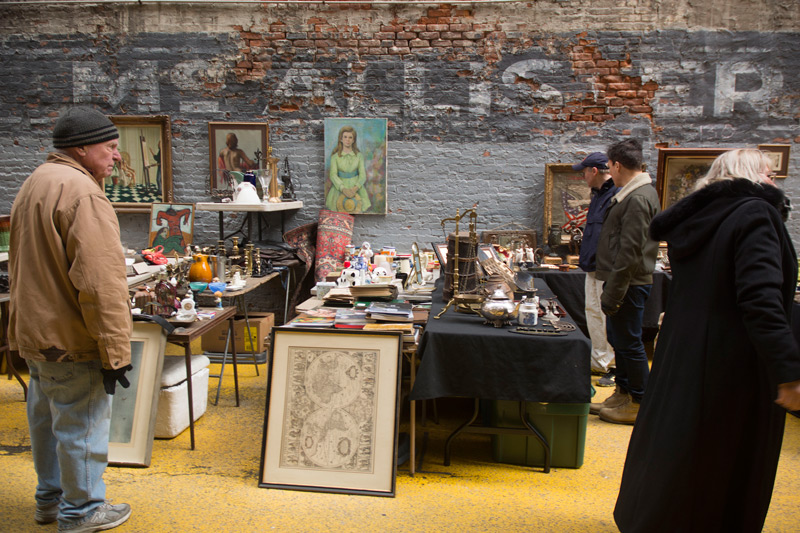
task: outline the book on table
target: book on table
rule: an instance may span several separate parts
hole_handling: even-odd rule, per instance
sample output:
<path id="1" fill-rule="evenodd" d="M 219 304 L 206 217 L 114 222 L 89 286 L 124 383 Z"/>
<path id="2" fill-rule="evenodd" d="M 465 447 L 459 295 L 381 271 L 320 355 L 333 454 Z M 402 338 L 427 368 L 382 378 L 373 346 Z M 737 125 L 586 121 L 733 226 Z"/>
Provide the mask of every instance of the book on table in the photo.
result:
<path id="1" fill-rule="evenodd" d="M 392 302 L 375 302 L 371 303 L 366 312 L 369 319 L 381 321 L 402 322 L 413 322 L 414 318 L 413 307 L 411 303 L 394 301 Z"/>
<path id="2" fill-rule="evenodd" d="M 366 315 L 366 311 L 362 310 L 341 308 L 337 310 L 334 320 L 334 327 L 340 328 L 357 329 L 362 329 L 367 322 Z"/>
<path id="3" fill-rule="evenodd" d="M 285 324 L 292 327 L 330 327 L 334 326 L 335 320 L 333 316 L 310 316 L 302 313 Z"/>

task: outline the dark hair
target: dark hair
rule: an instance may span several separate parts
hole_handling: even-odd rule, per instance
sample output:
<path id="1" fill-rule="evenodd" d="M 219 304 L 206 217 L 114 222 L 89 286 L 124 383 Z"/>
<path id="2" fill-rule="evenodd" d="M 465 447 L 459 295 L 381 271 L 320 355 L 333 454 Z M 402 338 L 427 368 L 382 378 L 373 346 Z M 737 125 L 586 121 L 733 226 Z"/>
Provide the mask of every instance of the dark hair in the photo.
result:
<path id="1" fill-rule="evenodd" d="M 642 147 L 640 142 L 635 139 L 631 138 L 616 143 L 610 146 L 607 151 L 607 155 L 610 162 L 618 162 L 624 167 L 630 170 L 640 170 L 642 166 Z"/>

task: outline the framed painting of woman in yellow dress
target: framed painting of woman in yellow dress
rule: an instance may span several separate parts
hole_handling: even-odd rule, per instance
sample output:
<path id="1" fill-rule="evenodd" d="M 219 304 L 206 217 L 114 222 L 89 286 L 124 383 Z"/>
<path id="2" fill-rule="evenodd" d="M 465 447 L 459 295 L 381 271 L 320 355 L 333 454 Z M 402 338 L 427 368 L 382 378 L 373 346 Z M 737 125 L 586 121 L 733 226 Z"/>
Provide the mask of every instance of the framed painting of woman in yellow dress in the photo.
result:
<path id="1" fill-rule="evenodd" d="M 326 118 L 324 125 L 324 139 L 326 159 L 325 170 L 325 205 L 328 210 L 357 214 L 385 214 L 387 210 L 387 119 L 375 118 Z"/>

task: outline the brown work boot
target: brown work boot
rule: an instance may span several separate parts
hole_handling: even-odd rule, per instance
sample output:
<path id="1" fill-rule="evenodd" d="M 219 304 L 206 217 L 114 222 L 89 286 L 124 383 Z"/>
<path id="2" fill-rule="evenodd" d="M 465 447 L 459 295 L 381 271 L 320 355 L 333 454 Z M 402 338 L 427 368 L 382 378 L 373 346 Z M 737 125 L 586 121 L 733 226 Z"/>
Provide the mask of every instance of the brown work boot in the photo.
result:
<path id="1" fill-rule="evenodd" d="M 635 422 L 639 411 L 640 403 L 628 395 L 627 399 L 621 404 L 613 408 L 604 408 L 600 410 L 599 416 L 601 420 L 608 422 L 619 424 L 633 425 Z"/>
<path id="2" fill-rule="evenodd" d="M 613 408 L 622 404 L 629 397 L 628 393 L 622 391 L 619 386 L 616 386 L 614 393 L 601 403 L 590 403 L 590 413 L 595 415 L 599 414 L 600 410 L 604 408 Z"/>

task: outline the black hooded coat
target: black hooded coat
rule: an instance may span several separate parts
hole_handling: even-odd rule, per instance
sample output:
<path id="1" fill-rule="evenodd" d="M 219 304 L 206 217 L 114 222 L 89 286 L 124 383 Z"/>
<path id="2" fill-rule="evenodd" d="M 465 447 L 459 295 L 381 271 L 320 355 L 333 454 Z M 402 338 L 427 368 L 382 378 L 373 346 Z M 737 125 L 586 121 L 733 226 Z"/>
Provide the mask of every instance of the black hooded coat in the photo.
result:
<path id="1" fill-rule="evenodd" d="M 673 279 L 653 361 L 649 384 L 632 432 L 614 516 L 621 532 L 761 532 L 769 506 L 781 447 L 786 411 L 774 403 L 778 384 L 800 380 L 800 353 L 790 329 L 793 297 L 797 281 L 797 258 L 783 221 L 788 211 L 781 189 L 736 179 L 714 183 L 688 196 L 653 219 L 650 228 L 651 238 L 668 243 Z"/>

